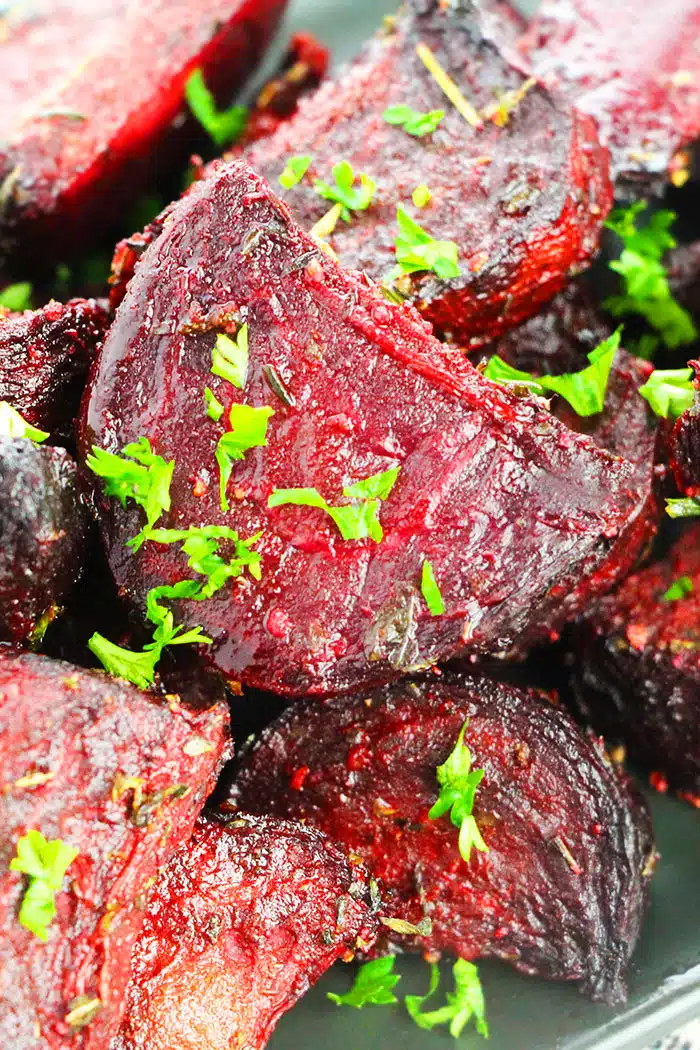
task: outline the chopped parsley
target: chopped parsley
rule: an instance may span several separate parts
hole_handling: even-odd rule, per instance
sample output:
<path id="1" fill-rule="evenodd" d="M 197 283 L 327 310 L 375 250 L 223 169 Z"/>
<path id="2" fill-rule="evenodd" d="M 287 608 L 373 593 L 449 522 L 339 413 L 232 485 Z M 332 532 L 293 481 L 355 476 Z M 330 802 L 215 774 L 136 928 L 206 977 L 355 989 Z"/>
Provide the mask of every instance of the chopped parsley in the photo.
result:
<path id="1" fill-rule="evenodd" d="M 45 943 L 48 938 L 47 929 L 56 915 L 55 895 L 61 889 L 66 872 L 78 855 L 78 851 L 59 839 L 47 840 L 39 830 L 31 830 L 18 839 L 16 856 L 10 861 L 10 869 L 28 875 L 28 881 L 19 912 L 19 923 Z"/>
<path id="2" fill-rule="evenodd" d="M 182 549 L 188 558 L 187 567 L 206 578 L 204 582 L 194 581 L 183 581 L 175 586 L 183 589 L 177 594 L 168 594 L 160 587 L 149 593 L 152 603 L 160 596 L 174 598 L 181 597 L 197 600 L 206 600 L 223 587 L 227 580 L 238 578 L 246 568 L 256 580 L 261 580 L 261 555 L 253 548 L 263 535 L 259 533 L 243 541 L 234 530 L 227 526 L 191 526 L 187 529 L 154 529 L 149 536 L 150 541 L 163 544 L 182 543 Z M 229 562 L 218 552 L 222 542 L 233 544 L 233 552 Z M 190 585 L 186 594 L 184 584 Z M 158 621 L 149 614 L 153 623 Z"/>
<path id="3" fill-rule="evenodd" d="M 223 378 L 239 389 L 243 388 L 246 382 L 249 358 L 248 339 L 248 326 L 245 322 L 237 332 L 235 341 L 225 334 L 220 333 L 217 337 L 213 350 L 211 372 Z"/>
<path id="4" fill-rule="evenodd" d="M 497 127 L 505 127 L 509 122 L 511 116 L 522 100 L 537 82 L 534 77 L 530 77 L 522 83 L 519 88 L 509 91 L 501 92 L 498 99 L 485 108 L 482 115 L 493 122 Z"/>
<path id="5" fill-rule="evenodd" d="M 313 185 L 316 192 L 325 199 L 341 205 L 341 217 L 348 223 L 351 219 L 351 212 L 365 210 L 370 206 L 376 191 L 376 182 L 363 172 L 356 175 L 352 166 L 348 161 L 341 161 L 333 167 L 332 174 L 335 182 L 333 186 L 321 180 L 315 180 Z M 359 187 L 354 186 L 357 178 L 360 183 Z"/>
<path id="6" fill-rule="evenodd" d="M 306 173 L 311 163 L 312 157 L 305 155 L 301 156 L 292 156 L 287 161 L 285 167 L 278 180 L 280 185 L 286 189 L 290 189 L 297 185 Z"/>
<path id="7" fill-rule="evenodd" d="M 556 392 L 567 401 L 579 416 L 590 416 L 603 411 L 609 376 L 615 354 L 620 345 L 621 327 L 588 354 L 590 364 L 581 371 L 557 376 L 543 376 L 535 378 L 532 374 L 511 367 L 496 354 L 490 359 L 483 374 L 487 378 L 498 383 L 516 383 L 529 385 L 534 393 L 542 394 L 546 391 Z"/>
<path id="8" fill-rule="evenodd" d="M 38 444 L 44 441 L 50 436 L 48 432 L 43 431 L 28 423 L 15 408 L 5 401 L 0 401 L 0 435 L 12 438 L 27 438 Z"/>
<path id="9" fill-rule="evenodd" d="M 464 742 L 464 737 L 468 724 L 468 719 L 461 728 L 455 747 L 443 764 L 437 768 L 436 774 L 440 789 L 438 800 L 431 808 L 428 815 L 431 820 L 438 819 L 449 811 L 452 823 L 459 829 L 459 851 L 464 860 L 469 863 L 472 847 L 482 852 L 489 852 L 473 815 L 473 808 L 477 789 L 484 776 L 484 769 L 471 770 L 472 755 L 468 747 Z"/>
<path id="10" fill-rule="evenodd" d="M 269 406 L 255 407 L 243 404 L 232 404 L 229 415 L 231 430 L 222 435 L 218 442 L 215 455 L 220 475 L 220 505 L 222 511 L 229 511 L 229 505 L 226 495 L 226 491 L 231 475 L 234 461 L 243 459 L 246 451 L 255 447 L 263 447 L 267 445 L 267 430 L 270 416 L 274 414 L 274 410 Z"/>
<path id="11" fill-rule="evenodd" d="M 445 607 L 441 592 L 436 580 L 432 566 L 429 560 L 425 559 L 422 564 L 421 591 L 425 600 L 429 610 L 433 616 L 442 615 L 445 611 Z"/>
<path id="12" fill-rule="evenodd" d="M 224 412 L 224 406 L 216 397 L 208 386 L 204 392 L 205 405 L 207 416 L 217 423 L 219 421 Z"/>
<path id="13" fill-rule="evenodd" d="M 429 188 L 426 184 L 421 184 L 413 190 L 412 199 L 414 206 L 418 208 L 423 208 L 432 200 L 432 194 Z"/>
<path id="14" fill-rule="evenodd" d="M 87 457 L 86 466 L 105 481 L 105 495 L 117 497 L 125 509 L 128 498 L 132 499 L 146 511 L 147 523 L 137 536 L 126 543 L 132 550 L 138 550 L 163 512 L 170 510 L 170 488 L 174 467 L 174 461 L 167 462 L 159 455 L 153 452 L 148 438 L 142 436 L 135 442 L 126 445 L 120 454 L 113 454 L 93 446 L 92 454 Z"/>
<path id="15" fill-rule="evenodd" d="M 683 575 L 676 579 L 662 596 L 662 600 L 666 602 L 676 601 L 684 598 L 695 591 L 693 581 L 688 575 Z"/>
<path id="16" fill-rule="evenodd" d="M 657 368 L 649 377 L 646 383 L 639 388 L 639 392 L 648 402 L 655 414 L 664 418 L 676 418 L 692 406 L 695 394 L 692 378 L 693 374 L 692 368 L 663 370 Z"/>
<path id="17" fill-rule="evenodd" d="M 664 210 L 656 212 L 643 229 L 637 229 L 636 222 L 639 215 L 647 206 L 645 201 L 638 201 L 626 208 L 616 209 L 609 216 L 605 225 L 620 237 L 624 245 L 620 258 L 611 262 L 609 267 L 622 276 L 625 294 L 608 298 L 603 304 L 616 318 L 630 313 L 642 316 L 660 335 L 667 346 L 672 349 L 697 339 L 698 332 L 690 315 L 673 297 L 662 260 L 665 253 L 677 244 L 669 230 L 676 218 L 675 212 Z"/>
<path id="18" fill-rule="evenodd" d="M 358 969 L 353 986 L 349 992 L 343 995 L 339 995 L 331 992 L 327 993 L 327 998 L 339 1005 L 351 1006 L 359 1009 L 367 1005 L 389 1005 L 399 1002 L 393 993 L 393 989 L 400 980 L 400 975 L 394 973 L 395 956 L 390 955 L 364 964 Z"/>
<path id="19" fill-rule="evenodd" d="M 458 245 L 452 241 L 438 241 L 433 238 L 399 205 L 397 211 L 397 219 L 400 231 L 395 240 L 396 257 L 401 271 L 407 273 L 431 271 L 444 279 L 457 277 L 461 274 L 458 262 Z"/>
<path id="20" fill-rule="evenodd" d="M 399 126 L 410 135 L 417 137 L 423 137 L 434 132 L 444 118 L 446 111 L 439 109 L 430 111 L 425 113 L 418 111 L 407 105 L 398 105 L 389 106 L 382 114 L 383 120 L 393 126 Z"/>
<path id="21" fill-rule="evenodd" d="M 453 967 L 454 992 L 447 993 L 445 1006 L 431 1011 L 422 1012 L 424 1003 L 438 990 L 440 979 L 439 969 L 436 963 L 432 963 L 429 990 L 425 996 L 406 996 L 405 1001 L 408 1012 L 414 1022 L 422 1029 L 431 1030 L 437 1026 L 448 1024 L 451 1037 L 458 1038 L 469 1021 L 473 1019 L 478 1033 L 488 1039 L 489 1032 L 485 1014 L 485 1001 L 477 967 L 472 963 L 459 958 Z"/>
<path id="22" fill-rule="evenodd" d="M 689 498 L 666 499 L 666 513 L 673 518 L 682 518 L 700 516 L 700 498 L 687 497 Z"/>
<path id="23" fill-rule="evenodd" d="M 32 284 L 28 282 L 19 282 L 6 286 L 0 294 L 0 307 L 18 313 L 32 308 Z"/>
<path id="24" fill-rule="evenodd" d="M 198 68 L 192 72 L 185 85 L 185 97 L 192 113 L 217 146 L 221 147 L 234 143 L 245 131 L 248 119 L 248 110 L 246 106 L 234 105 L 225 110 L 219 110 L 215 98 L 206 85 L 202 70 Z"/>
<path id="25" fill-rule="evenodd" d="M 400 466 L 387 471 L 376 474 L 360 482 L 344 487 L 343 495 L 357 502 L 336 507 L 330 506 L 315 488 L 275 489 L 268 499 L 268 507 L 276 507 L 286 505 L 309 506 L 323 509 L 332 519 L 344 540 L 353 540 L 369 538 L 378 543 L 383 539 L 383 530 L 378 516 L 381 502 L 387 499 L 400 471 Z"/>

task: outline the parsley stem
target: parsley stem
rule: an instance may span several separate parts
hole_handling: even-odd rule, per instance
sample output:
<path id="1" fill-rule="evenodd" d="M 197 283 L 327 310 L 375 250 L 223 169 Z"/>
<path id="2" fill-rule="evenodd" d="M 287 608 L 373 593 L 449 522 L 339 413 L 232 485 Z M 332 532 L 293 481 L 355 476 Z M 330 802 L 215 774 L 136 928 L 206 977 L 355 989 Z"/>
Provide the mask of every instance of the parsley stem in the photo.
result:
<path id="1" fill-rule="evenodd" d="M 443 92 L 467 123 L 477 130 L 483 129 L 484 123 L 476 109 L 464 96 L 456 84 L 439 63 L 433 52 L 426 45 L 419 43 L 416 47 L 416 54 Z"/>

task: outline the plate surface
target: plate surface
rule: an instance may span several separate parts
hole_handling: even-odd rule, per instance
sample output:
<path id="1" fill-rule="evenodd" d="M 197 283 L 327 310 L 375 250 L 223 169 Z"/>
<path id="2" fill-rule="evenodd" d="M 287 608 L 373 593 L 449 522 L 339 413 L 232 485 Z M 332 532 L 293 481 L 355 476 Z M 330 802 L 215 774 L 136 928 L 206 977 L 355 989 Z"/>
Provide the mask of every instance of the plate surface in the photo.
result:
<path id="1" fill-rule="evenodd" d="M 661 860 L 652 888 L 652 899 L 648 920 L 632 966 L 629 1004 L 616 1012 L 587 1002 L 573 987 L 522 977 L 503 964 L 487 963 L 480 966 L 486 997 L 491 1036 L 486 1044 L 468 1027 L 457 1045 L 496 1050 L 643 1050 L 684 1022 L 700 1016 L 700 814 L 689 806 L 655 794 L 651 800 Z M 455 1044 L 443 1029 L 425 1033 L 414 1025 L 402 1007 L 339 1008 L 326 999 L 326 991 L 347 991 L 353 976 L 352 968 L 338 965 L 280 1022 L 270 1044 L 270 1050 L 383 1050 L 429 1050 Z M 336 64 L 351 58 L 385 15 L 396 10 L 397 0 L 290 0 L 289 15 L 278 39 L 277 55 L 292 30 L 310 30 L 331 47 Z M 405 957 L 396 966 L 403 976 L 397 990 L 400 998 L 407 993 L 422 993 L 427 989 L 428 967 L 419 959 Z M 443 965 L 443 991 L 451 987 L 449 962 Z"/>

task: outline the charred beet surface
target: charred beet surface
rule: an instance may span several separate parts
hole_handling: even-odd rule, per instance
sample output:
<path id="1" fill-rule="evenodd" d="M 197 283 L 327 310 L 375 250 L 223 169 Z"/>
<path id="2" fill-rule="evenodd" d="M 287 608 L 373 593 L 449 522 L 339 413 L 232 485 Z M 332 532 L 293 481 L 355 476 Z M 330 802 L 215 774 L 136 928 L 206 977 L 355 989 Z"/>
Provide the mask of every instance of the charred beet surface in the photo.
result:
<path id="1" fill-rule="evenodd" d="M 86 513 L 80 497 L 76 464 L 64 449 L 37 446 L 27 439 L 0 439 L 0 637 L 0 641 L 23 642 L 52 619 L 54 614 L 81 575 L 84 564 L 87 528 Z"/>
<path id="2" fill-rule="evenodd" d="M 144 918 L 143 896 L 158 869 L 189 835 L 226 752 L 227 710 L 221 705 L 199 713 L 184 709 L 175 696 L 162 700 L 100 674 L 41 657 L 0 655 L 0 941 L 0 959 L 3 975 L 3 1009 L 0 1015 L 0 1045 L 15 1050 L 104 1050 L 119 1025 L 129 973 L 129 954 Z M 18 923 L 17 912 L 27 884 L 24 875 L 7 870 L 18 840 L 29 829 L 39 829 L 47 840 L 59 838 L 79 851 L 56 898 L 57 914 L 45 944 Z M 74 1009 L 91 1001 L 93 1019 L 82 1027 L 64 1020 Z"/>
<path id="3" fill-rule="evenodd" d="M 160 146 L 172 150 L 178 135 L 183 144 L 184 85 L 191 70 L 199 65 L 223 97 L 239 84 L 257 61 L 285 5 L 281 0 L 149 0 L 136 4 L 120 0 L 82 0 L 69 6 L 50 6 L 48 13 L 37 15 L 33 8 L 4 21 L 3 72 L 0 102 L 0 264 L 18 250 L 43 262 L 47 250 L 64 258 L 102 228 L 113 225 L 122 205 L 129 202 L 152 174 L 154 155 Z"/>
<path id="4" fill-rule="evenodd" d="M 215 643 L 204 652 L 229 678 L 290 695 L 339 691 L 381 682 L 457 653 L 519 652 L 559 627 L 629 568 L 649 530 L 650 500 L 633 479 L 633 466 L 562 426 L 532 398 L 519 398 L 484 380 L 460 353 L 435 341 L 411 307 L 387 304 L 376 287 L 342 270 L 294 225 L 287 209 L 244 164 L 229 164 L 214 171 L 171 211 L 163 232 L 144 254 L 108 336 L 89 400 L 83 444 L 117 449 L 143 435 L 175 468 L 167 525 L 228 524 L 244 538 L 263 532 L 257 546 L 262 558 L 262 582 L 246 577 L 200 603 L 179 602 L 177 617 L 202 626 Z M 190 570 L 178 546 L 147 542 L 135 556 L 124 544 L 140 528 L 140 510 L 102 500 L 102 528 L 116 582 L 143 608 L 148 588 L 186 578 Z M 266 505 L 274 488 L 315 486 L 331 505 L 346 502 L 342 487 L 398 466 L 401 473 L 380 512 L 384 540 L 342 540 L 332 520 L 316 507 Z M 222 403 L 273 406 L 265 448 L 250 449 L 232 468 L 229 513 L 221 513 L 215 451 L 224 427 L 205 418 L 203 392 L 207 385 Z M 216 332 L 235 331 L 246 320 L 250 353 L 246 386 L 241 391 L 210 373 Z M 445 616 L 431 616 L 420 594 L 423 559 L 430 559 L 447 607 Z"/>
<path id="5" fill-rule="evenodd" d="M 309 155 L 313 161 L 303 181 L 283 194 L 303 228 L 309 229 L 330 206 L 313 188 L 314 178 L 332 182 L 331 167 L 344 159 L 377 181 L 376 195 L 368 210 L 354 213 L 350 223 L 339 222 L 330 241 L 342 264 L 382 280 L 395 265 L 394 239 L 398 234 L 397 205 L 402 204 L 435 239 L 457 242 L 462 276 L 448 280 L 424 273 L 402 278 L 401 287 L 446 338 L 476 346 L 529 316 L 562 287 L 571 270 L 585 264 L 595 252 L 602 222 L 611 204 L 607 153 L 599 146 L 594 122 L 539 85 L 530 87 L 503 128 L 485 118 L 481 128 L 472 127 L 449 102 L 416 53 L 417 44 L 428 48 L 478 111 L 494 103 L 494 89 L 518 92 L 528 77 L 509 48 L 510 24 L 505 32 L 493 9 L 463 0 L 448 5 L 435 0 L 411 0 L 391 29 L 375 39 L 338 81 L 324 85 L 275 136 L 252 146 L 246 157 L 275 186 L 289 155 Z M 435 133 L 418 139 L 381 119 L 386 107 L 406 104 L 423 112 L 440 108 L 447 113 Z M 419 182 L 428 184 L 433 199 L 427 208 L 413 209 L 410 195 Z"/>
<path id="6" fill-rule="evenodd" d="M 669 784 L 681 791 L 700 797 L 700 526 L 695 525 L 683 533 L 668 557 L 629 577 L 613 595 L 601 601 L 573 635 L 579 665 L 572 681 L 577 700 L 585 717 L 598 728 L 627 744 L 630 755 L 655 771 L 662 772 Z M 663 599 L 674 582 L 687 576 L 693 583 L 693 591 L 675 599 Z"/>
<path id="7" fill-rule="evenodd" d="M 65 440 L 70 437 L 89 366 L 110 322 L 110 314 L 105 301 L 74 299 L 65 304 L 51 302 L 40 310 L 14 315 L 0 316 L 0 400 L 8 401 L 31 424 L 50 432 L 52 440 Z"/>
<path id="8" fill-rule="evenodd" d="M 400 683 L 368 696 L 296 704 L 265 730 L 238 772 L 231 799 L 245 810 L 268 811 L 317 825 L 363 859 L 387 893 L 387 912 L 416 924 L 426 917 L 432 921 L 432 934 L 412 940 L 416 948 L 447 951 L 466 958 L 493 956 L 509 960 L 523 972 L 576 981 L 593 997 L 616 1002 L 624 996 L 624 974 L 644 912 L 649 858 L 653 852 L 648 812 L 623 774 L 612 766 L 599 741 L 586 737 L 566 714 L 535 693 L 451 672 L 443 678 Z M 447 759 L 467 718 L 466 740 L 475 767 L 486 771 L 476 796 L 474 813 L 489 852 L 472 852 L 469 864 L 459 854 L 457 830 L 446 817 L 430 821 L 427 813 L 437 797 L 436 768 Z"/>
<path id="9" fill-rule="evenodd" d="M 264 1047 L 276 1022 L 337 958 L 373 941 L 377 923 L 368 905 L 367 875 L 361 864 L 351 864 L 335 845 L 318 830 L 273 817 L 242 816 L 225 825 L 200 819 L 190 842 L 178 852 L 162 872 L 152 892 L 144 926 L 134 952 L 125 1021 L 110 1050 L 151 1050 L 155 1047 L 201 1050 L 205 1047 Z"/>

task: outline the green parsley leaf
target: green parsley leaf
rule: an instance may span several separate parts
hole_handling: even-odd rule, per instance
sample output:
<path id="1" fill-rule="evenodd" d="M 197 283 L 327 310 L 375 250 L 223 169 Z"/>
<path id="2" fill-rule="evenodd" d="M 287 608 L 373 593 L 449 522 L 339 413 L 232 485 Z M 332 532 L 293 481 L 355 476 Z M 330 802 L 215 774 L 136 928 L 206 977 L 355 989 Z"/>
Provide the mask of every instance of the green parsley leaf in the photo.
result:
<path id="1" fill-rule="evenodd" d="M 78 855 L 78 851 L 59 839 L 47 840 L 42 833 L 36 830 L 30 830 L 18 840 L 16 856 L 10 861 L 10 870 L 21 872 L 28 876 L 28 884 L 24 894 L 19 914 L 19 922 L 44 942 L 48 939 L 47 929 L 56 914 L 55 895 L 61 890 L 64 877 L 68 869 Z"/>
<path id="2" fill-rule="evenodd" d="M 224 406 L 216 397 L 208 386 L 204 392 L 206 411 L 207 416 L 217 423 L 219 421 L 224 412 Z"/>
<path id="3" fill-rule="evenodd" d="M 351 1006 L 359 1009 L 366 1005 L 389 1005 L 398 1002 L 392 990 L 400 980 L 400 975 L 394 973 L 395 956 L 390 955 L 364 964 L 358 969 L 352 989 L 342 996 L 331 992 L 327 993 L 327 998 L 339 1005 Z"/>
<path id="4" fill-rule="evenodd" d="M 314 190 L 323 198 L 341 205 L 341 217 L 348 223 L 351 219 L 351 212 L 365 210 L 370 206 L 376 191 L 376 182 L 363 172 L 356 175 L 353 168 L 348 161 L 342 161 L 333 167 L 332 172 L 335 182 L 334 187 L 321 180 L 316 180 L 313 185 Z M 355 188 L 356 177 L 360 179 L 360 186 Z"/>
<path id="5" fill-rule="evenodd" d="M 424 559 L 422 567 L 421 590 L 429 610 L 433 616 L 442 615 L 445 611 L 445 607 L 441 592 L 436 580 L 432 566 L 429 560 Z"/>
<path id="6" fill-rule="evenodd" d="M 694 592 L 694 582 L 689 576 L 685 575 L 676 579 L 662 596 L 662 600 L 666 602 L 675 601 L 679 600 Z"/>
<path id="7" fill-rule="evenodd" d="M 397 479 L 401 467 L 397 467 L 374 475 L 362 481 L 343 488 L 343 494 L 350 499 L 359 499 L 363 501 L 335 507 L 330 506 L 315 488 L 275 489 L 268 498 L 268 507 L 276 507 L 286 505 L 310 506 L 322 509 L 329 515 L 336 525 L 345 541 L 368 538 L 380 543 L 384 533 L 378 516 L 382 500 L 386 500 Z"/>
<path id="8" fill-rule="evenodd" d="M 92 454 L 87 457 L 86 464 L 94 473 L 105 481 L 105 493 L 109 496 L 116 496 L 124 508 L 128 499 L 132 499 L 146 511 L 147 524 L 136 537 L 128 541 L 127 546 L 137 551 L 147 538 L 150 530 L 163 513 L 170 509 L 170 489 L 175 461 L 166 462 L 161 456 L 153 452 L 148 438 L 142 436 L 135 442 L 126 445 L 120 454 L 113 454 L 93 446 Z"/>
<path id="9" fill-rule="evenodd" d="M 229 511 L 229 505 L 226 495 L 226 491 L 231 475 L 234 461 L 244 459 L 245 452 L 254 447 L 265 447 L 267 443 L 267 430 L 270 416 L 275 412 L 270 406 L 254 407 L 247 405 L 233 404 L 229 415 L 231 430 L 223 435 L 218 442 L 215 455 L 220 475 L 220 505 L 222 511 Z"/>
<path id="10" fill-rule="evenodd" d="M 448 1024 L 450 1033 L 454 1038 L 458 1038 L 469 1021 L 473 1019 L 478 1033 L 488 1039 L 489 1032 L 485 1014 L 485 1000 L 477 968 L 474 964 L 459 958 L 453 967 L 455 990 L 446 996 L 447 1001 L 446 1005 L 433 1011 L 421 1012 L 421 1007 L 437 990 L 440 978 L 437 964 L 431 964 L 431 975 L 428 993 L 424 996 L 405 996 L 406 1007 L 413 1021 L 422 1029 L 430 1030 L 439 1025 Z"/>
<path id="11" fill-rule="evenodd" d="M 299 183 L 307 171 L 311 163 L 312 157 L 305 155 L 301 156 L 293 156 L 287 159 L 285 167 L 278 180 L 280 185 L 286 189 L 290 189 Z"/>
<path id="12" fill-rule="evenodd" d="M 0 401 L 0 435 L 12 438 L 27 438 L 38 444 L 46 440 L 50 435 L 25 421 L 19 412 L 6 401 Z"/>
<path id="13" fill-rule="evenodd" d="M 410 135 L 417 137 L 423 137 L 435 131 L 445 116 L 445 111 L 440 109 L 422 113 L 407 105 L 395 105 L 387 108 L 382 115 L 384 121 L 393 126 L 401 126 Z"/>
<path id="14" fill-rule="evenodd" d="M 692 380 L 693 372 L 691 368 L 665 370 L 657 369 L 652 373 L 646 383 L 639 388 L 639 392 L 648 402 L 655 414 L 664 418 L 676 418 L 693 405 L 695 392 Z"/>
<path id="15" fill-rule="evenodd" d="M 700 498 L 687 497 L 689 498 L 671 499 L 666 499 L 666 513 L 673 518 L 682 518 L 700 516 Z"/>
<path id="16" fill-rule="evenodd" d="M 248 342 L 248 326 L 245 322 L 237 332 L 235 342 L 228 335 L 221 333 L 217 336 L 216 342 L 213 350 L 211 372 L 215 375 L 222 377 L 239 389 L 243 388 L 246 381 L 249 357 Z"/>
<path id="17" fill-rule="evenodd" d="M 33 289 L 31 283 L 27 282 L 20 282 L 6 286 L 0 294 L 0 307 L 15 312 L 19 313 L 32 308 L 31 298 Z"/>
<path id="18" fill-rule="evenodd" d="M 346 497 L 369 500 L 375 498 L 383 501 L 387 499 L 396 482 L 401 468 L 398 466 L 374 475 L 344 488 L 343 492 Z"/>
<path id="19" fill-rule="evenodd" d="M 147 689 L 154 683 L 155 667 L 161 655 L 161 650 L 156 647 L 146 647 L 141 651 L 132 651 L 112 643 L 99 632 L 94 632 L 88 642 L 88 647 L 100 661 L 104 669 L 113 676 L 130 682 L 142 689 Z"/>
<path id="20" fill-rule="evenodd" d="M 248 110 L 246 106 L 234 105 L 225 110 L 219 110 L 213 95 L 206 86 L 202 70 L 198 68 L 192 72 L 185 85 L 185 96 L 192 113 L 217 146 L 221 147 L 235 142 L 245 131 L 248 119 Z"/>
<path id="21" fill-rule="evenodd" d="M 182 543 L 182 549 L 188 558 L 187 567 L 205 577 L 205 582 L 185 581 L 175 585 L 181 591 L 176 594 L 168 594 L 161 588 L 154 588 L 152 601 L 156 602 L 160 593 L 167 597 L 206 600 L 224 586 L 228 579 L 238 578 L 246 568 L 257 581 L 262 577 L 260 553 L 253 549 L 263 534 L 259 533 L 246 540 L 241 540 L 236 532 L 227 526 L 203 526 L 191 526 L 184 530 L 154 529 L 149 536 L 150 541 L 163 544 Z M 231 560 L 227 562 L 218 551 L 223 541 L 234 545 Z M 157 607 L 153 604 L 148 614 L 152 622 L 158 622 L 151 613 Z M 187 593 L 186 584 L 191 590 Z"/>
<path id="22" fill-rule="evenodd" d="M 436 776 L 441 789 L 438 799 L 427 814 L 431 820 L 438 819 L 449 811 L 452 823 L 459 829 L 459 851 L 464 860 L 469 863 L 472 846 L 482 852 L 489 852 L 473 815 L 473 808 L 476 791 L 484 775 L 484 769 L 471 770 L 472 755 L 463 738 L 468 725 L 468 719 L 461 728 L 455 747 L 444 763 L 436 769 Z"/>
<path id="23" fill-rule="evenodd" d="M 439 241 L 434 239 L 418 224 L 410 217 L 403 207 L 399 205 L 397 211 L 400 233 L 395 239 L 396 259 L 403 273 L 432 271 L 442 278 L 447 279 L 460 276 L 460 269 L 458 263 L 458 245 L 452 241 Z"/>
<path id="24" fill-rule="evenodd" d="M 415 188 L 412 194 L 412 200 L 415 207 L 422 208 L 428 204 L 432 198 L 432 194 L 429 188 L 426 184 L 421 184 Z"/>

